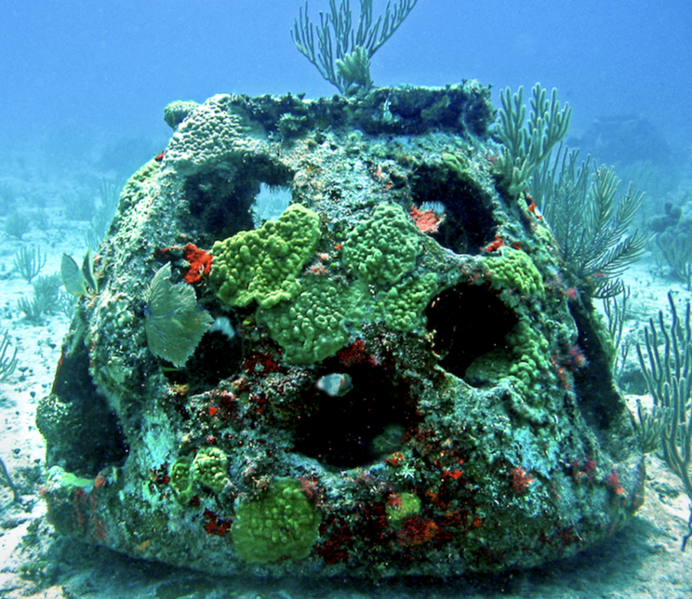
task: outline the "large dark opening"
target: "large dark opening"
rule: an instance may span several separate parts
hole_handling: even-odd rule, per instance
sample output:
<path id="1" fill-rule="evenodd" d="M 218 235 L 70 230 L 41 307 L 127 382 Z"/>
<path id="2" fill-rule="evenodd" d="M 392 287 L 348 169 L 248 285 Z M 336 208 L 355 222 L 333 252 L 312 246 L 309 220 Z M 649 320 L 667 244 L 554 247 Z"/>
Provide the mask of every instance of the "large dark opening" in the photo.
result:
<path id="1" fill-rule="evenodd" d="M 165 370 L 164 374 L 171 383 L 184 384 L 188 386 L 188 393 L 192 395 L 206 390 L 215 388 L 221 381 L 234 375 L 240 371 L 243 361 L 243 342 L 239 332 L 240 328 L 239 321 L 245 311 L 240 312 L 218 313 L 211 327 L 204 335 L 193 353 L 182 368 Z"/>
<path id="2" fill-rule="evenodd" d="M 395 384 L 389 377 L 387 369 L 368 364 L 349 368 L 339 372 L 351 377 L 353 387 L 341 396 L 332 396 L 315 388 L 314 409 L 310 414 L 302 419 L 296 431 L 295 450 L 307 456 L 315 458 L 325 465 L 341 469 L 366 465 L 399 449 L 406 432 L 415 428 L 418 420 L 415 414 L 415 398 L 411 397 L 409 386 L 405 384 Z M 325 361 L 325 369 L 321 371 L 320 377 L 334 372 L 329 366 L 339 366 L 336 360 Z"/>
<path id="3" fill-rule="evenodd" d="M 259 224 L 252 214 L 257 207 L 257 199 L 265 187 L 272 190 L 285 189 L 290 190 L 294 173 L 281 164 L 259 160 L 251 164 L 243 164 L 243 177 L 233 175 L 221 168 L 211 172 L 202 173 L 188 178 L 184 185 L 185 195 L 189 203 L 190 213 L 198 224 L 199 237 L 197 241 L 199 246 L 211 245 L 215 240 L 228 238 L 240 231 L 253 229 Z"/>
<path id="4" fill-rule="evenodd" d="M 460 284 L 443 292 L 434 299 L 426 310 L 428 331 L 433 332 L 433 349 L 440 357 L 440 364 L 444 369 L 463 379 L 467 369 L 476 358 L 506 344 L 505 338 L 518 322 L 516 314 L 504 304 L 493 290 L 483 286 Z"/>
<path id="5" fill-rule="evenodd" d="M 107 466 L 121 466 L 130 451 L 118 417 L 110 408 L 105 397 L 99 393 L 91 378 L 89 371 L 89 357 L 87 347 L 82 343 L 77 343 L 72 353 L 64 353 L 55 376 L 52 393 L 40 403 L 37 412 L 37 424 L 47 442 L 48 465 L 59 464 L 67 471 L 92 478 Z"/>
<path id="6" fill-rule="evenodd" d="M 259 181 L 248 178 L 241 181 L 229 178 L 227 173 L 214 171 L 210 173 L 204 173 L 188 178 L 185 183 L 185 195 L 188 200 L 191 214 L 199 224 L 199 230 L 210 236 L 210 240 L 196 240 L 201 245 L 210 245 L 214 240 L 227 238 L 242 230 L 249 230 L 254 228 L 253 222 L 250 212 L 250 207 L 260 187 Z"/>

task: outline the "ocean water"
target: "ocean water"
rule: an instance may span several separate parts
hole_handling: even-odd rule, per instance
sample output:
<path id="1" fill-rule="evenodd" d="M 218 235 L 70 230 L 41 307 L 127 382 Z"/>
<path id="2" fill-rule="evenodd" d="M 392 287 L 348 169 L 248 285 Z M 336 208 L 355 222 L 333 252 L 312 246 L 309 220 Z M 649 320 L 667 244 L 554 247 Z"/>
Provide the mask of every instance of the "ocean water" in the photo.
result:
<path id="1" fill-rule="evenodd" d="M 289 33 L 303 0 L 236 0 L 84 2 L 80 0 L 3 0 L 0 9 L 0 219 L 20 210 L 37 215 L 44 209 L 76 210 L 81 200 L 107 215 L 113 194 L 137 168 L 164 149 L 172 132 L 163 119 L 163 107 L 175 100 L 203 101 L 216 93 L 259 94 L 304 93 L 309 99 L 338 93 L 294 46 Z M 681 202 L 692 183 L 692 4 L 687 0 L 563 0 L 514 0 L 420 0 L 408 18 L 373 58 L 371 73 L 376 86 L 414 85 L 441 86 L 471 78 L 491 86 L 497 108 L 501 89 L 525 86 L 527 93 L 536 82 L 558 90 L 560 101 L 572 105 L 573 117 L 567 142 L 599 162 L 615 165 L 619 176 L 646 192 L 640 222 L 661 213 L 664 201 Z M 328 0 L 310 0 L 308 12 L 315 22 L 319 10 L 328 10 Z M 4 322 L 27 320 L 18 310 L 6 308 Z M 86 234 L 65 224 L 61 232 L 65 240 Z M 666 280 L 656 292 L 671 286 L 684 291 L 680 282 Z M 6 254 L 17 244 L 3 232 Z M 267 218 L 274 217 L 269 189 L 263 190 L 268 199 Z M 34 233 L 41 229 L 39 216 L 32 216 Z M 683 578 L 679 589 L 692 589 L 690 580 Z M 385 0 L 374 0 L 376 12 L 384 9 Z M 363 588 L 363 596 L 383 594 Z M 641 323 L 654 314 L 638 314 Z M 49 238 L 37 235 L 38 246 Z"/>
<path id="2" fill-rule="evenodd" d="M 0 132 L 3 148 L 45 137 L 39 152 L 79 156 L 91 150 L 99 133 L 112 140 L 137 136 L 159 141 L 168 135 L 161 117 L 163 106 L 176 99 L 203 100 L 216 93 L 306 93 L 308 97 L 333 94 L 335 90 L 293 46 L 289 31 L 302 2 L 271 0 L 206 0 L 201 3 L 176 0 L 85 4 L 77 0 L 40 0 L 30 3 L 9 0 L 0 6 L 0 67 L 1 93 Z M 687 1 L 611 0 L 512 2 L 508 0 L 421 0 L 406 21 L 373 58 L 372 73 L 376 85 L 440 85 L 472 78 L 493 86 L 496 94 L 505 87 L 531 86 L 539 80 L 547 88 L 557 87 L 562 99 L 574 106 L 573 134 L 579 134 L 598 118 L 629 115 L 648 119 L 672 145 L 684 148 L 692 130 L 689 107 L 692 90 L 692 7 Z M 328 9 L 328 0 L 310 1 L 310 13 L 315 21 L 319 10 Z"/>

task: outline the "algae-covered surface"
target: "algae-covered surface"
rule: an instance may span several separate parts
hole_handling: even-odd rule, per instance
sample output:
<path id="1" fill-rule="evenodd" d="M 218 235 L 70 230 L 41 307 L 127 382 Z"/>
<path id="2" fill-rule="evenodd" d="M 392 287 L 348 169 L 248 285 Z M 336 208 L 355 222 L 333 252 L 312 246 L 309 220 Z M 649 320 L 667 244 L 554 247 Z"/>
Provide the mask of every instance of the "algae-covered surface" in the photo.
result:
<path id="1" fill-rule="evenodd" d="M 589 296 L 568 288 L 548 229 L 524 192 L 515 194 L 499 170 L 488 129 L 495 116 L 487 88 L 472 81 L 444 88 L 381 88 L 365 96 L 308 101 L 295 97 L 217 95 L 180 113 L 164 156 L 143 166 L 126 184 L 109 234 L 98 251 L 98 292 L 81 298 L 66 338 L 52 391 L 38 402 L 37 425 L 47 439 L 48 473 L 44 492 L 50 522 L 62 533 L 133 556 L 221 575 L 360 577 L 443 576 L 535 566 L 590 548 L 624 526 L 644 501 L 644 463 L 623 397 L 612 384 L 612 352 Z M 266 187 L 288 200 L 270 219 L 263 216 L 257 198 Z"/>
<path id="2" fill-rule="evenodd" d="M 95 259 L 96 289 L 79 299 L 71 322 L 58 318 L 53 335 L 65 336 L 30 373 L 38 427 L 46 442 L 46 475 L 33 474 L 45 504 L 34 501 L 15 511 L 25 535 L 2 579 L 4 595 L 132 597 L 485 596 L 651 596 L 652 592 L 681 591 L 690 555 L 678 553 L 687 515 L 679 484 L 655 458 L 649 458 L 649 481 L 626 401 L 612 382 L 612 352 L 602 320 L 588 295 L 569 286 L 548 228 L 524 192 L 514 195 L 501 174 L 488 128 L 494 116 L 487 89 L 472 81 L 444 88 L 384 88 L 362 97 L 307 101 L 293 96 L 251 98 L 224 94 L 178 111 L 167 152 L 137 170 L 124 188 L 113 224 Z"/>

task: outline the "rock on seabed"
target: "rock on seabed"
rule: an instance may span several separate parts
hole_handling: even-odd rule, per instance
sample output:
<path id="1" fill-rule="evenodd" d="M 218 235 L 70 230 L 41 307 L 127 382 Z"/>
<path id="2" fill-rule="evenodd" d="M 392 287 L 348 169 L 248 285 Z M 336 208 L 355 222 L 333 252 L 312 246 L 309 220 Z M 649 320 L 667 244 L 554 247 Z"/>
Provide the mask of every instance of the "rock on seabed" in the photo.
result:
<path id="1" fill-rule="evenodd" d="M 364 97 L 305 100 L 299 97 L 217 95 L 181 114 L 163 160 L 146 163 L 126 184 L 109 235 L 98 250 L 99 295 L 80 298 L 50 393 L 40 401 L 36 420 L 47 441 L 48 482 L 45 491 L 51 521 L 59 532 L 134 556 L 217 574 L 383 577 L 405 575 L 443 576 L 532 566 L 570 555 L 602 541 L 628 522 L 643 500 L 644 463 L 623 399 L 613 384 L 608 336 L 590 301 L 566 286 L 547 224 L 494 171 L 496 148 L 488 139 L 495 114 L 487 87 L 471 81 L 442 88 L 382 88 Z M 199 305 L 215 322 L 180 369 L 151 353 L 146 345 L 144 297 L 155 272 L 169 262 L 174 283 L 192 284 Z M 260 190 L 280 190 L 296 208 L 273 224 L 261 224 Z M 331 374 L 349 383 L 327 394 L 317 382 Z"/>

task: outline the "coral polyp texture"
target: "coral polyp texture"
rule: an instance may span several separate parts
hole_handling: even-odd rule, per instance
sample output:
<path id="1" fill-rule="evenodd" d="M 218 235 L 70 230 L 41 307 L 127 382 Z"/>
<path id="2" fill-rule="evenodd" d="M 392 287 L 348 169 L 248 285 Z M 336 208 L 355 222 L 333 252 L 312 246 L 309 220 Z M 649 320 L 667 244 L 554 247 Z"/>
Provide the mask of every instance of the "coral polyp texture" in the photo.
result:
<path id="1" fill-rule="evenodd" d="M 588 298 L 566 288 L 548 225 L 504 184 L 488 129 L 495 116 L 488 90 L 475 81 L 443 88 L 383 88 L 350 97 L 310 100 L 294 97 L 217 95 L 202 104 L 175 104 L 165 116 L 175 130 L 163 158 L 146 164 L 126 183 L 113 225 L 94 262 L 97 293 L 80 297 L 50 393 L 39 400 L 37 424 L 46 438 L 49 481 L 45 489 L 49 517 L 59 532 L 140 558 L 201 570 L 214 575 L 395 577 L 452 575 L 536 566 L 592 547 L 626 524 L 643 500 L 644 462 L 622 397 L 613 384 L 608 337 Z M 277 196 L 289 200 L 288 207 L 269 205 Z"/>
<path id="2" fill-rule="evenodd" d="M 295 560 L 302 560 L 308 556 L 317 540 L 321 518 L 320 512 L 308 499 L 303 491 L 300 481 L 288 478 L 278 478 L 261 498 L 247 502 L 242 502 L 238 505 L 231 530 L 234 544 L 242 560 L 252 563 L 265 563 L 287 558 Z"/>
<path id="3" fill-rule="evenodd" d="M 319 238 L 319 219 L 315 213 L 298 203 L 288 207 L 275 222 L 267 222 L 258 230 L 241 232 L 223 241 L 215 241 L 212 251 L 215 260 L 210 274 L 212 283 L 218 288 L 217 294 L 220 300 L 235 306 L 246 306 L 254 301 L 262 307 L 267 308 L 294 297 L 298 291 L 297 279 L 306 261 L 314 254 Z"/>

